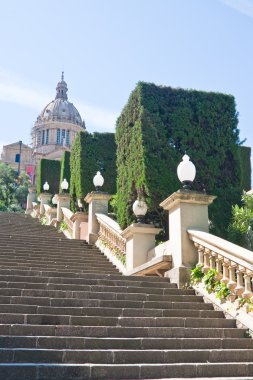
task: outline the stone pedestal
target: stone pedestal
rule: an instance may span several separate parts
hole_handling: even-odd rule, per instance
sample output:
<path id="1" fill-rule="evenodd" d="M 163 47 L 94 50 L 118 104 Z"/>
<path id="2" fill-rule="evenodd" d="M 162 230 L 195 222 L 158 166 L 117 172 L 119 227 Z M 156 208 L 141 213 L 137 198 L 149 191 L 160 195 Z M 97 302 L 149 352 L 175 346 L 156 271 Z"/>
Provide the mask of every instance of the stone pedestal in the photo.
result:
<path id="1" fill-rule="evenodd" d="M 167 276 L 169 277 L 180 286 L 184 285 L 189 279 L 189 270 L 197 261 L 196 251 L 193 244 L 189 239 L 187 231 L 189 229 L 195 229 L 207 232 L 209 231 L 208 220 L 208 206 L 213 202 L 216 197 L 202 193 L 195 192 L 187 190 L 179 190 L 170 196 L 159 205 L 169 212 L 169 232 L 170 244 L 173 260 L 173 269 L 167 272 Z"/>
<path id="2" fill-rule="evenodd" d="M 39 210 L 40 216 L 41 216 L 45 214 L 45 210 L 44 206 L 45 204 L 49 204 L 50 201 L 52 196 L 50 193 L 42 193 L 39 195 L 40 203 L 40 212 Z"/>
<path id="3" fill-rule="evenodd" d="M 70 209 L 70 195 L 67 193 L 64 193 L 60 194 L 56 194 L 54 197 L 54 199 L 57 205 L 57 214 L 56 218 L 58 223 L 62 221 L 63 219 L 63 214 L 61 209 L 62 207 L 66 207 L 66 208 Z"/>
<path id="4" fill-rule="evenodd" d="M 88 215 L 83 212 L 78 212 L 74 214 L 71 219 L 73 222 L 73 239 L 80 239 L 80 224 L 83 222 L 88 222 Z"/>
<path id="5" fill-rule="evenodd" d="M 88 242 L 92 244 L 95 243 L 98 237 L 99 225 L 96 217 L 96 213 L 107 215 L 108 213 L 108 201 L 112 198 L 110 197 L 112 196 L 107 193 L 99 192 L 90 192 L 92 193 L 88 193 L 84 200 L 89 204 L 88 217 Z"/>
<path id="6" fill-rule="evenodd" d="M 155 236 L 162 230 L 148 224 L 143 224 L 137 223 L 131 225 L 124 230 L 121 234 L 126 240 L 126 270 L 129 271 L 142 264 L 146 263 L 148 260 L 148 251 L 155 247 Z"/>
<path id="7" fill-rule="evenodd" d="M 31 214 L 33 210 L 33 202 L 36 202 L 36 187 L 34 186 L 30 186 L 28 189 L 29 192 L 27 196 L 27 204 L 25 214 Z"/>

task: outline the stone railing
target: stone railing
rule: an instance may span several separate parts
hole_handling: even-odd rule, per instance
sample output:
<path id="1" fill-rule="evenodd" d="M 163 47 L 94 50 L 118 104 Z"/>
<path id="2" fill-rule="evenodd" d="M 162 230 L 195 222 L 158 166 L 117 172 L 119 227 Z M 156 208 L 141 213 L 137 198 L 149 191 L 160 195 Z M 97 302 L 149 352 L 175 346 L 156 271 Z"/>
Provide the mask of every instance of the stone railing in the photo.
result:
<path id="1" fill-rule="evenodd" d="M 63 221 L 66 225 L 67 226 L 67 230 L 65 228 L 65 230 L 61 228 L 61 224 L 60 223 L 60 228 L 64 234 L 66 234 L 66 236 L 72 238 L 73 232 L 73 223 L 72 219 L 73 215 L 74 215 L 72 211 L 65 207 L 63 207 L 61 208 L 63 215 Z M 65 233 L 67 232 L 67 234 Z"/>
<path id="2" fill-rule="evenodd" d="M 106 215 L 102 214 L 96 214 L 97 219 L 99 226 L 98 239 L 96 244 L 115 265 L 123 272 L 125 271 L 126 253 L 126 239 L 121 236 L 122 231 L 119 226 L 118 223 Z"/>
<path id="3" fill-rule="evenodd" d="M 202 266 L 202 270 L 205 274 L 211 269 L 216 270 L 216 279 L 222 283 L 224 283 L 230 292 L 229 300 L 233 301 L 236 299 L 250 299 L 253 295 L 252 287 L 253 277 L 253 256 L 252 252 L 211 234 L 205 232 L 193 230 L 188 230 L 189 238 L 193 241 L 198 253 L 198 264 Z"/>
<path id="4" fill-rule="evenodd" d="M 32 202 L 32 209 L 31 216 L 35 218 L 38 217 L 39 217 L 40 213 L 40 204 L 39 204 L 36 202 Z"/>
<path id="5" fill-rule="evenodd" d="M 45 213 L 45 215 L 48 220 L 48 221 L 49 226 L 52 222 L 54 218 L 55 220 L 57 213 L 57 209 L 54 207 L 49 206 L 51 205 L 44 205 Z"/>

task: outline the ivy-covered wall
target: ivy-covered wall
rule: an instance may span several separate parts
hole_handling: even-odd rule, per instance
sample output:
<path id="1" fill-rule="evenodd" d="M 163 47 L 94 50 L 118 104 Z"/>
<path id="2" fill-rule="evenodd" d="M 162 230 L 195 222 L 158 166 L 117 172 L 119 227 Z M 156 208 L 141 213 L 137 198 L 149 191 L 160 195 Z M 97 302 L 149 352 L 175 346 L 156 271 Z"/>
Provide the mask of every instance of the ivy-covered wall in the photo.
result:
<path id="1" fill-rule="evenodd" d="M 59 190 L 60 194 L 62 192 L 61 185 L 61 184 L 64 179 L 66 179 L 70 186 L 70 157 L 70 152 L 66 151 L 65 151 L 62 157 L 61 162 L 60 183 L 59 181 Z M 66 193 L 69 193 L 69 191 L 70 187 L 69 188 L 67 191 L 66 189 Z"/>
<path id="2" fill-rule="evenodd" d="M 38 169 L 37 184 L 37 194 L 44 192 L 43 187 L 44 183 L 47 181 L 50 187 L 49 189 L 49 193 L 53 194 L 53 195 L 58 193 L 59 191 L 59 187 L 60 175 L 61 165 L 60 161 L 51 160 L 45 159 L 41 159 L 39 163 Z"/>
<path id="3" fill-rule="evenodd" d="M 180 188 L 180 184 L 175 170 L 186 150 L 197 168 L 197 174 L 194 186 L 196 191 L 205 189 L 209 193 L 219 197 L 209 209 L 212 231 L 221 236 L 226 236 L 226 230 L 231 214 L 231 205 L 237 203 L 240 199 L 242 183 L 242 179 L 238 145 L 239 141 L 238 119 L 233 96 L 192 90 L 174 89 L 170 87 L 161 87 L 153 84 L 140 82 L 131 94 L 128 102 L 117 121 L 116 133 L 117 153 L 117 196 L 116 203 L 118 222 L 124 227 L 133 221 L 132 205 L 137 196 L 137 192 L 143 193 L 147 202 L 152 219 L 164 224 L 165 217 L 158 204 L 172 193 Z"/>
<path id="4" fill-rule="evenodd" d="M 101 190 L 115 195 L 116 189 L 116 147 L 114 133 L 98 133 L 90 134 L 87 132 L 79 132 L 72 147 L 70 159 L 71 178 L 70 183 L 70 193 L 73 198 L 82 198 L 90 192 L 95 190 L 93 183 L 93 179 L 97 171 L 100 171 L 104 179 L 104 184 Z"/>

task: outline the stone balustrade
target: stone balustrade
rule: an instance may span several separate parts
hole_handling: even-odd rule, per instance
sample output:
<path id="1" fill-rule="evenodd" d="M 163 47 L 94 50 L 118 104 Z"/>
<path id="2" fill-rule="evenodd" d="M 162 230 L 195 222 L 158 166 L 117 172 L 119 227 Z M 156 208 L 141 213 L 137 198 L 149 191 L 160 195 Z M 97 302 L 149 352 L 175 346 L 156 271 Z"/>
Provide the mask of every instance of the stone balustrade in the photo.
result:
<path id="1" fill-rule="evenodd" d="M 74 214 L 72 211 L 65 207 L 61 207 L 61 209 L 63 216 L 63 222 L 66 224 L 68 233 L 70 235 L 67 237 L 72 237 L 73 233 L 73 223 L 72 218 Z"/>
<path id="2" fill-rule="evenodd" d="M 216 279 L 226 284 L 227 287 L 230 291 L 230 301 L 234 301 L 236 298 L 253 299 L 253 259 L 252 252 L 211 234 L 202 231 L 192 230 L 188 230 L 189 237 L 192 241 L 197 249 L 198 255 L 198 264 L 201 265 L 204 273 L 208 272 L 211 269 L 215 269 L 217 273 L 216 275 Z"/>
<path id="3" fill-rule="evenodd" d="M 124 258 L 126 254 L 126 239 L 121 236 L 122 231 L 119 226 L 117 222 L 116 222 L 106 215 L 102 214 L 96 214 L 97 220 L 99 224 L 98 243 L 100 246 L 103 245 L 111 251 L 121 262 L 125 262 Z"/>

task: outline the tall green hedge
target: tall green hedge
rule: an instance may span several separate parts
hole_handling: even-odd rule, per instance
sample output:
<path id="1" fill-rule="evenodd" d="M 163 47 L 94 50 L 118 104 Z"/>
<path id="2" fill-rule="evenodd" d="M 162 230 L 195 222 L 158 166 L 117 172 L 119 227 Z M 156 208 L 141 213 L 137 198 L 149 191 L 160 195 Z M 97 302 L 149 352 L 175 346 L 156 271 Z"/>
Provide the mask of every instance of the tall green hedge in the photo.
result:
<path id="1" fill-rule="evenodd" d="M 90 134 L 87 132 L 79 132 L 72 147 L 70 159 L 71 176 L 70 187 L 70 193 L 73 198 L 82 198 L 90 192 L 95 190 L 93 183 L 93 178 L 97 171 L 100 171 L 104 178 L 104 186 L 100 189 L 113 195 L 116 191 L 116 147 L 114 135 L 113 133 L 98 133 Z"/>
<path id="2" fill-rule="evenodd" d="M 241 171 L 241 188 L 246 191 L 250 190 L 251 188 L 251 148 L 249 147 L 243 146 L 239 146 L 240 169 Z"/>
<path id="3" fill-rule="evenodd" d="M 216 93 L 160 87 L 153 84 L 140 82 L 131 94 L 128 102 L 117 121 L 116 133 L 117 153 L 117 197 L 116 204 L 118 221 L 123 228 L 133 220 L 132 211 L 132 204 L 136 197 L 138 192 L 145 196 L 153 219 L 164 223 L 164 214 L 158 204 L 172 193 L 180 188 L 180 184 L 177 178 L 176 169 L 185 151 L 196 165 L 197 173 L 195 184 L 195 190 L 205 190 L 219 197 L 210 208 L 210 215 L 212 231 L 221 236 L 226 236 L 226 230 L 231 214 L 231 205 L 239 202 L 241 191 L 241 170 L 238 149 L 239 140 L 238 119 L 233 96 Z"/>
<path id="4" fill-rule="evenodd" d="M 43 187 L 44 183 L 47 181 L 50 187 L 49 189 L 49 193 L 53 194 L 53 195 L 58 193 L 59 192 L 59 188 L 60 174 L 61 166 L 60 161 L 51 160 L 45 159 L 41 159 L 39 163 L 38 169 L 37 184 L 37 194 L 44 192 Z"/>
<path id="5" fill-rule="evenodd" d="M 60 194 L 62 192 L 61 185 L 62 182 L 65 178 L 69 184 L 70 185 L 70 152 L 66 151 L 65 151 L 62 157 L 61 162 L 60 183 L 59 181 L 59 190 Z M 69 188 L 67 191 L 66 189 L 66 193 L 69 193 L 70 186 Z"/>

